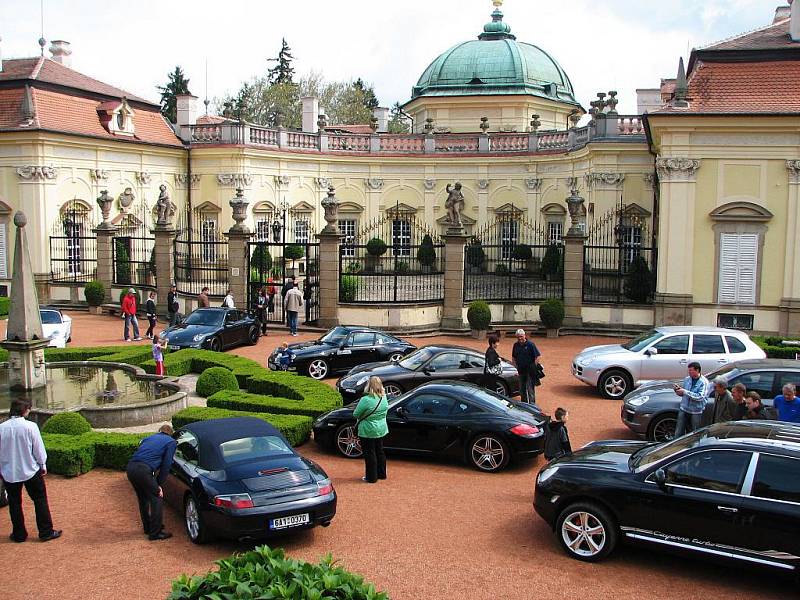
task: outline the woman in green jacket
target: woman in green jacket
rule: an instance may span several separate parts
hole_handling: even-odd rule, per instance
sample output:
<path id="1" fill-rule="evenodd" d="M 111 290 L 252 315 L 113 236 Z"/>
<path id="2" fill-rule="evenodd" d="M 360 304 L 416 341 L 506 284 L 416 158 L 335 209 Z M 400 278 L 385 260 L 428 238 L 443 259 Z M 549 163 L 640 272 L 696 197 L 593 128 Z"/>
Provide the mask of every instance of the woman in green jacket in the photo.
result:
<path id="1" fill-rule="evenodd" d="M 388 434 L 388 427 L 386 419 L 388 408 L 388 401 L 380 378 L 372 376 L 369 380 L 364 396 L 360 399 L 353 413 L 357 421 L 357 435 L 359 436 L 366 467 L 366 476 L 361 479 L 369 483 L 374 483 L 379 479 L 386 479 L 386 460 L 383 448 L 383 438 Z"/>

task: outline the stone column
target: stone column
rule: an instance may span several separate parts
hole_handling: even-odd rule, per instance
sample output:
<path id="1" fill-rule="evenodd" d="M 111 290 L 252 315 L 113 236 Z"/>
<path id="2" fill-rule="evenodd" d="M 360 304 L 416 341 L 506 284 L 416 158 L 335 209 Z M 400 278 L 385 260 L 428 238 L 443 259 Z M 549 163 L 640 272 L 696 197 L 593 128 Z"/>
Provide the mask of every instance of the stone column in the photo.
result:
<path id="1" fill-rule="evenodd" d="M 657 288 L 654 301 L 655 325 L 692 325 L 693 295 L 692 281 L 694 256 L 693 236 L 685 233 L 694 231 L 696 175 L 701 163 L 699 159 L 680 158 L 658 158 L 656 162 L 660 185 L 660 208 L 658 242 Z M 681 239 L 681 243 L 674 242 Z"/>
<path id="2" fill-rule="evenodd" d="M 167 316 L 167 297 L 171 287 L 174 275 L 174 242 L 176 235 L 176 230 L 170 225 L 165 226 L 156 226 L 151 232 L 155 239 L 154 244 L 156 290 L 157 296 L 157 305 L 161 311 L 162 316 Z"/>
<path id="3" fill-rule="evenodd" d="M 463 318 L 464 296 L 464 252 L 468 237 L 462 228 L 457 229 L 448 229 L 445 235 L 444 298 L 441 323 L 441 328 L 447 330 L 462 330 L 467 328 Z"/>
<path id="4" fill-rule="evenodd" d="M 787 242 L 786 255 L 784 266 L 784 277 L 783 292 L 780 304 L 780 316 L 779 331 L 780 335 L 793 336 L 800 335 L 800 241 L 796 236 L 797 228 L 800 223 L 800 160 L 787 160 L 786 165 L 788 172 L 788 206 L 785 238 Z"/>
<path id="5" fill-rule="evenodd" d="M 338 231 L 328 231 L 324 230 L 317 235 L 319 242 L 319 311 L 318 326 L 326 328 L 334 327 L 339 324 L 339 245 L 342 237 Z"/>
<path id="6" fill-rule="evenodd" d="M 228 271 L 229 275 L 228 286 L 233 295 L 236 306 L 245 310 L 249 307 L 248 290 L 249 275 L 247 271 L 248 257 L 248 243 L 252 235 L 249 231 L 235 230 L 231 228 L 225 235 L 228 241 Z"/>
<path id="7" fill-rule="evenodd" d="M 568 233 L 563 236 L 564 246 L 564 260 L 563 295 L 565 312 L 564 327 L 582 327 L 582 300 L 584 257 L 584 247 L 587 236 L 582 233 Z"/>
<path id="8" fill-rule="evenodd" d="M 110 224 L 104 223 L 92 230 L 95 234 L 97 239 L 96 255 L 97 259 L 97 267 L 96 278 L 104 284 L 105 288 L 105 296 L 104 301 L 107 303 L 112 301 L 113 270 L 114 240 L 118 228 Z"/>

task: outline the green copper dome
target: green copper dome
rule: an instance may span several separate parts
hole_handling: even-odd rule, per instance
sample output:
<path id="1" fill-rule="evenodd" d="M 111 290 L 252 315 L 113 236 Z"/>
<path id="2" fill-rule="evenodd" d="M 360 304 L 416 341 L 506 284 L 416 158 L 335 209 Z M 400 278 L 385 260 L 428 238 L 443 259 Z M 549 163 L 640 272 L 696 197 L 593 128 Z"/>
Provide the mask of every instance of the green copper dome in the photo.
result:
<path id="1" fill-rule="evenodd" d="M 555 60 L 547 53 L 534 45 L 517 41 L 509 25 L 503 22 L 501 10 L 497 9 L 492 13 L 492 22 L 486 24 L 479 39 L 461 43 L 449 49 L 434 60 L 424 72 L 412 90 L 412 99 L 425 96 L 504 95 L 526 94 L 577 105 L 569 77 Z"/>

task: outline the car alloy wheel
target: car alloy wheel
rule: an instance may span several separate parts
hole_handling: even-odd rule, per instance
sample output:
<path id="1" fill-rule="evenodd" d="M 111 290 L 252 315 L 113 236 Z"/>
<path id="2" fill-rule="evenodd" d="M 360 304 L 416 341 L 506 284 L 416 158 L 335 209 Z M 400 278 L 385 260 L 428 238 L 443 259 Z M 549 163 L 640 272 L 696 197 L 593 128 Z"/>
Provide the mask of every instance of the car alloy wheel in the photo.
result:
<path id="1" fill-rule="evenodd" d="M 675 436 L 675 432 L 677 424 L 677 418 L 671 415 L 662 415 L 654 421 L 650 429 L 650 440 L 657 442 L 665 442 L 673 440 Z"/>
<path id="2" fill-rule="evenodd" d="M 395 362 L 400 361 L 403 357 L 402 353 L 396 352 L 392 354 L 391 354 L 389 358 L 390 361 Z"/>
<path id="3" fill-rule="evenodd" d="M 474 439 L 470 448 L 469 455 L 473 466 L 479 470 L 487 472 L 496 472 L 503 468 L 508 462 L 510 457 L 507 447 L 504 442 L 492 435 L 480 435 Z"/>
<path id="4" fill-rule="evenodd" d="M 202 544 L 208 541 L 209 537 L 196 504 L 194 497 L 190 495 L 186 498 L 184 506 L 184 520 L 187 534 L 191 541 L 196 544 Z"/>
<path id="5" fill-rule="evenodd" d="M 325 360 L 321 359 L 315 359 L 310 362 L 308 366 L 308 375 L 312 378 L 316 380 L 321 380 L 327 375 L 328 371 L 328 366 Z"/>
<path id="6" fill-rule="evenodd" d="M 349 423 L 339 427 L 336 432 L 336 447 L 340 454 L 347 458 L 360 458 L 362 455 L 362 450 L 359 437 L 358 437 L 354 423 Z"/>
<path id="7" fill-rule="evenodd" d="M 219 338 L 217 337 L 213 337 L 209 344 L 209 349 L 212 351 L 217 352 L 221 351 L 221 342 Z"/>
<path id="8" fill-rule="evenodd" d="M 499 395 L 507 397 L 508 395 L 508 388 L 502 381 L 498 380 L 495 383 L 495 393 L 499 394 Z"/>
<path id="9" fill-rule="evenodd" d="M 621 399 L 629 392 L 632 385 L 630 378 L 624 371 L 618 370 L 610 370 L 602 375 L 598 386 L 602 396 L 608 399 Z"/>
<path id="10" fill-rule="evenodd" d="M 616 544 L 616 531 L 615 526 L 604 510 L 593 504 L 578 503 L 568 507 L 562 512 L 558 520 L 557 529 L 560 541 L 565 550 L 570 556 L 579 560 L 590 562 L 599 560 L 608 555 Z"/>
<path id="11" fill-rule="evenodd" d="M 386 394 L 387 398 L 391 398 L 396 397 L 402 394 L 402 390 L 399 385 L 393 383 L 389 383 L 384 385 L 384 390 Z"/>
<path id="12" fill-rule="evenodd" d="M 258 327 L 252 327 L 248 334 L 248 341 L 250 345 L 256 345 L 260 337 L 260 333 Z"/>

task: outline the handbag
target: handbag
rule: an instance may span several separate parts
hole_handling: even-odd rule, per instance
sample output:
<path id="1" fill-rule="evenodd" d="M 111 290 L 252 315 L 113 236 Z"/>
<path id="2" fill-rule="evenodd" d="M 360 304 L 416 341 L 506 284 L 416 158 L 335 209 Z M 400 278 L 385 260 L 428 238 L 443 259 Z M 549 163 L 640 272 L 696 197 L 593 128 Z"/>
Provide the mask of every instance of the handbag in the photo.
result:
<path id="1" fill-rule="evenodd" d="M 489 366 L 488 366 L 486 370 L 489 374 L 497 376 L 501 376 L 503 372 L 502 363 L 497 363 L 497 364 Z"/>
<path id="2" fill-rule="evenodd" d="M 366 415 L 362 418 L 356 419 L 355 426 L 355 433 L 358 437 L 358 427 L 360 423 L 364 421 L 375 413 L 383 400 L 383 398 L 379 398 L 374 408 Z"/>

